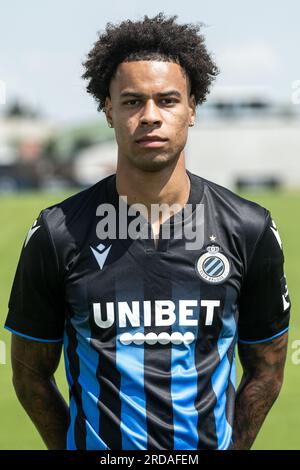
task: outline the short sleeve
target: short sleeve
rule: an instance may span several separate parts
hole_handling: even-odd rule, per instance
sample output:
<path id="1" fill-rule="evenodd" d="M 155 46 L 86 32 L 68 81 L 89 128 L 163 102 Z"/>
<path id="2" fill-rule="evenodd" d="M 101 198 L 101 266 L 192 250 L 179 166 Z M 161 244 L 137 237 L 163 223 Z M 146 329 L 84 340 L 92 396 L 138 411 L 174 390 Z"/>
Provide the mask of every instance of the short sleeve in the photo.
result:
<path id="1" fill-rule="evenodd" d="M 14 333 L 30 339 L 51 342 L 62 341 L 64 326 L 64 303 L 57 258 L 54 246 L 42 212 L 30 229 L 23 245 L 12 287 L 8 306 L 9 310 L 5 324 L 5 328 Z"/>
<path id="2" fill-rule="evenodd" d="M 242 286 L 239 301 L 238 335 L 240 343 L 257 343 L 270 340 L 284 333 L 288 329 L 291 305 L 288 291 L 286 278 L 284 272 L 284 257 L 280 235 L 272 218 L 269 212 L 267 222 L 263 232 L 258 241 L 250 260 L 249 268 Z"/>

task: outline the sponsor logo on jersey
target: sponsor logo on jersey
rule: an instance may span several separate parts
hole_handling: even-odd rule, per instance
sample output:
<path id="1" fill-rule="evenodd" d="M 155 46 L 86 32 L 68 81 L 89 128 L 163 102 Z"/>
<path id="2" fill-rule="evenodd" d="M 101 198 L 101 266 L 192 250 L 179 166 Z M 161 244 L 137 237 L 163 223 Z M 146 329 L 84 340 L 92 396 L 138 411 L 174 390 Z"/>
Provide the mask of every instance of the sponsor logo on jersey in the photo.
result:
<path id="1" fill-rule="evenodd" d="M 220 307 L 220 300 L 198 300 L 194 299 L 188 300 L 184 299 L 175 302 L 170 300 L 140 301 L 133 301 L 129 302 L 125 301 L 114 302 L 96 303 L 92 304 L 92 312 L 95 323 L 100 329 L 106 329 L 111 327 L 117 323 L 118 329 L 126 329 L 130 328 L 134 332 L 126 331 L 118 336 L 119 341 L 124 345 L 128 345 L 132 343 L 138 345 L 146 343 L 151 345 L 156 343 L 163 344 L 171 343 L 188 345 L 195 340 L 195 335 L 193 331 L 187 331 L 192 327 L 197 329 L 199 320 L 199 312 L 204 315 L 205 322 L 205 326 L 212 326 L 216 312 L 216 308 Z M 158 327 L 171 326 L 176 325 L 182 327 L 187 327 L 186 331 L 173 331 L 172 333 L 164 332 L 159 333 L 151 332 L 144 334 L 140 329 L 144 327 Z M 150 314 L 154 309 L 154 317 Z"/>
<path id="2" fill-rule="evenodd" d="M 134 334 L 128 333 L 124 333 L 119 336 L 119 341 L 124 345 L 131 345 L 129 344 L 141 345 L 145 343 L 150 345 L 154 345 L 158 343 L 163 345 L 171 343 L 175 345 L 183 344 L 188 345 L 192 343 L 195 339 L 195 335 L 191 332 L 187 332 L 183 334 L 179 332 L 174 332 L 171 334 L 164 332 L 158 334 L 151 332 L 147 334 L 143 334 L 142 332 L 138 332 Z"/>
<path id="3" fill-rule="evenodd" d="M 220 247 L 214 244 L 207 246 L 205 253 L 200 256 L 196 264 L 196 269 L 201 278 L 205 281 L 209 283 L 216 284 L 223 282 L 229 275 L 230 271 L 230 263 L 228 259 L 224 254 L 220 252 Z"/>

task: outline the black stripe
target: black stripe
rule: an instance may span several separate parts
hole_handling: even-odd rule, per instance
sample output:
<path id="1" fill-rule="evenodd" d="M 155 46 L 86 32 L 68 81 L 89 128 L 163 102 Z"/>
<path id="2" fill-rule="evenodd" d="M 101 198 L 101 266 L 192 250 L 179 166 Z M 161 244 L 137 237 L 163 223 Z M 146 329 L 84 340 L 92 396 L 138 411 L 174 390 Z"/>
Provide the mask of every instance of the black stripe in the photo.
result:
<path id="1" fill-rule="evenodd" d="M 231 365 L 229 375 L 229 379 L 228 386 L 226 392 L 226 419 L 228 423 L 233 427 L 234 413 L 235 391 L 235 388 L 230 379 L 230 376 L 233 365 L 233 360 L 235 360 L 233 357 L 236 341 L 236 336 L 233 340 L 231 345 L 227 353 L 227 357 L 230 364 Z"/>
<path id="2" fill-rule="evenodd" d="M 147 446 L 148 450 L 155 450 L 159 449 L 172 450 L 174 447 L 174 437 L 173 414 L 171 391 L 171 343 L 164 345 L 157 344 L 151 345 L 145 344 L 144 349 L 144 376 L 146 403 L 148 441 Z M 162 254 L 158 252 L 149 254 L 147 265 L 147 278 L 144 289 L 145 296 L 145 300 L 152 300 L 151 321 L 152 325 L 155 325 L 154 306 L 155 299 L 172 299 L 170 276 L 165 271 L 165 265 L 161 264 Z M 158 334 L 162 332 L 172 333 L 172 328 L 168 326 L 153 326 L 151 327 L 145 327 L 145 334 L 152 332 Z"/>
<path id="3" fill-rule="evenodd" d="M 80 371 L 79 359 L 76 350 L 78 343 L 75 330 L 72 325 L 69 319 L 67 317 L 66 322 L 66 331 L 68 338 L 68 343 L 67 352 L 70 368 L 70 373 L 72 378 L 73 384 L 70 392 L 74 398 L 76 404 L 77 410 L 77 415 L 75 421 L 75 425 L 74 434 L 76 449 L 79 450 L 86 450 L 86 434 L 85 417 L 83 413 L 82 400 L 82 388 L 78 380 Z"/>

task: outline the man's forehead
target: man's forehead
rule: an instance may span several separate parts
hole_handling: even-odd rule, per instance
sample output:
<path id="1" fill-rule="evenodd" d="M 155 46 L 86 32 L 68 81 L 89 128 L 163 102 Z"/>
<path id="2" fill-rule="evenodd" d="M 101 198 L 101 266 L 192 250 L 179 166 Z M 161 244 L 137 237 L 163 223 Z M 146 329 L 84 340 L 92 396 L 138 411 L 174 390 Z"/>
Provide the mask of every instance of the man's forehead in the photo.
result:
<path id="1" fill-rule="evenodd" d="M 180 91 L 178 92 L 186 90 L 187 79 L 186 75 L 181 66 L 174 62 L 162 61 L 142 61 L 134 61 L 122 62 L 118 67 L 110 85 L 116 86 L 119 92 L 122 92 L 126 90 L 137 91 L 137 87 L 142 92 L 148 93 L 151 89 L 153 92 L 174 89 Z"/>

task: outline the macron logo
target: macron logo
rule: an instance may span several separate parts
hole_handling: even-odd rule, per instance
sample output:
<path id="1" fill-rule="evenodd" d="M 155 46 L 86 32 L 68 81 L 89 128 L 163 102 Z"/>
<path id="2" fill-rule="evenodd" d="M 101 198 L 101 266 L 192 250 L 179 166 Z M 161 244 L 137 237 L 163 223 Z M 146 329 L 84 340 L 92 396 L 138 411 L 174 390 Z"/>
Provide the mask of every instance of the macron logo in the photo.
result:
<path id="1" fill-rule="evenodd" d="M 25 247 L 26 247 L 29 241 L 32 236 L 40 227 L 40 226 L 35 225 L 37 224 L 37 220 L 36 219 L 32 226 L 28 232 L 27 237 L 25 241 Z"/>
<path id="2" fill-rule="evenodd" d="M 105 262 L 112 245 L 106 248 L 103 244 L 100 243 L 96 248 L 90 247 L 95 257 L 100 268 L 101 270 L 103 267 Z"/>

